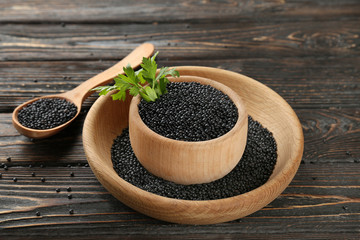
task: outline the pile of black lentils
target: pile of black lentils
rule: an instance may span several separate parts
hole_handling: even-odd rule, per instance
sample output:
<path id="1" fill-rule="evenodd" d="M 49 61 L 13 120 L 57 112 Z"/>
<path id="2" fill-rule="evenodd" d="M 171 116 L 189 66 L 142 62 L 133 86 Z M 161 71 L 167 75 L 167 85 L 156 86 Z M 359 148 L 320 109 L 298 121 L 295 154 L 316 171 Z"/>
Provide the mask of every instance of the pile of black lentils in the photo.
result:
<path id="1" fill-rule="evenodd" d="M 77 111 L 77 107 L 72 103 L 64 99 L 58 98 L 44 98 L 36 101 L 27 105 L 18 112 L 18 120 L 20 124 L 24 126 L 29 128 L 42 130 L 47 129 L 53 128 L 63 124 L 70 120 L 76 115 Z"/>
<path id="2" fill-rule="evenodd" d="M 277 145 L 271 133 L 258 122 L 249 117 L 248 133 L 247 144 L 243 155 L 237 166 L 228 174 L 224 177 L 218 180 L 208 183 L 203 184 L 185 185 L 177 184 L 157 177 L 148 172 L 140 163 L 134 154 L 130 143 L 128 129 L 125 129 L 122 134 L 115 139 L 111 151 L 112 160 L 113 166 L 119 176 L 128 182 L 146 191 L 171 198 L 190 200 L 209 200 L 226 198 L 238 195 L 252 190 L 264 184 L 268 179 L 272 173 L 276 163 L 277 155 Z"/>
<path id="3" fill-rule="evenodd" d="M 154 102 L 148 102 L 141 100 L 139 106 L 139 114 L 144 123 L 155 132 L 165 137 L 177 140 L 190 141 L 203 141 L 213 139 L 222 136 L 233 128 L 237 121 L 238 117 L 238 111 L 236 106 L 228 96 L 219 90 L 209 85 L 205 85 L 195 82 L 170 82 L 167 87 L 168 93 L 163 95 Z"/>

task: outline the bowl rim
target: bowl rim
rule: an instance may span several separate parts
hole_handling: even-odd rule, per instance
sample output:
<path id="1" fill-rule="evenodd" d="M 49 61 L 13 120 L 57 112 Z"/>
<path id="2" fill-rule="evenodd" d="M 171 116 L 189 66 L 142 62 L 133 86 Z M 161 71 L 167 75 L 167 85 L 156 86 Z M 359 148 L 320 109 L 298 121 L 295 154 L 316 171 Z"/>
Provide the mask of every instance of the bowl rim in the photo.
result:
<path id="1" fill-rule="evenodd" d="M 273 90 L 265 85 L 251 78 L 241 74 L 227 70 L 209 67 L 197 66 L 175 66 L 179 72 L 193 71 L 198 75 L 191 76 L 199 76 L 202 72 L 205 76 L 208 71 L 219 71 L 220 74 L 227 74 L 238 78 L 240 77 L 246 81 L 250 81 L 255 85 L 261 88 L 265 88 L 273 94 L 278 100 L 283 102 L 290 112 L 295 121 L 294 132 L 297 145 L 296 154 L 292 154 L 288 161 L 287 160 L 282 169 L 275 177 L 272 177 L 273 173 L 267 181 L 262 185 L 248 192 L 242 194 L 227 198 L 208 200 L 187 200 L 171 198 L 149 192 L 127 182 L 118 175 L 112 166 L 105 166 L 99 165 L 93 158 L 91 149 L 87 149 L 86 146 L 90 140 L 89 133 L 85 127 L 93 120 L 95 116 L 91 114 L 94 110 L 94 105 L 99 105 L 107 99 L 111 95 L 102 96 L 98 98 L 90 109 L 87 115 L 84 123 L 83 138 L 84 149 L 90 166 L 97 178 L 110 193 L 114 195 L 114 188 L 120 191 L 129 189 L 133 190 L 134 197 L 143 198 L 149 200 L 157 199 L 159 205 L 164 209 L 167 207 L 173 207 L 179 203 L 187 203 L 201 207 L 209 208 L 209 204 L 221 203 L 221 205 L 227 205 L 229 210 L 240 206 L 242 200 L 248 199 L 257 196 L 262 196 L 267 189 L 277 189 L 277 191 L 268 194 L 272 196 L 266 200 L 262 199 L 261 207 L 257 206 L 249 212 L 235 217 L 237 218 L 225 219 L 228 221 L 240 218 L 248 215 L 262 208 L 278 197 L 289 184 L 295 175 L 301 162 L 304 146 L 304 139 L 301 124 L 296 114 L 289 104 L 277 93 Z M 106 187 L 104 183 L 109 183 L 114 179 L 119 185 L 110 187 Z M 110 169 L 114 174 L 113 176 L 103 173 L 104 167 Z M 135 208 L 131 205 L 121 200 L 127 205 L 144 214 L 148 214 Z M 179 223 L 193 223 L 190 221 L 171 221 Z M 170 221 L 170 220 L 149 215 L 149 216 L 163 220 Z M 216 223 L 225 222 L 220 219 L 220 221 L 213 221 L 210 223 Z M 207 224 L 210 222 L 204 221 L 198 224 Z M 120 196 L 115 196 L 120 200 Z M 204 77 L 211 79 L 210 76 Z"/>

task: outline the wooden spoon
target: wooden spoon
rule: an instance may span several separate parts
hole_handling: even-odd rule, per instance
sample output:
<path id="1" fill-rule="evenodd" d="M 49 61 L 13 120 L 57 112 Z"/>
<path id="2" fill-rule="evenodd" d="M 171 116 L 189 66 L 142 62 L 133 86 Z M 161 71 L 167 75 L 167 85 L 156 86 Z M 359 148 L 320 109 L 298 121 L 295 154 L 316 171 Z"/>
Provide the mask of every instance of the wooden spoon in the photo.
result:
<path id="1" fill-rule="evenodd" d="M 100 85 L 103 85 L 110 82 L 119 74 L 123 74 L 123 68 L 129 64 L 130 64 L 132 68 L 138 67 L 142 62 L 142 57 L 148 57 L 152 55 L 154 50 L 154 46 L 149 43 L 144 43 L 131 52 L 131 53 L 115 65 L 93 77 L 84 82 L 75 88 L 67 92 L 59 94 L 45 96 L 33 99 L 22 104 L 15 108 L 12 115 L 12 121 L 15 128 L 22 134 L 28 137 L 37 139 L 49 137 L 57 133 L 62 130 L 66 127 L 79 115 L 83 101 L 93 92 L 88 91 Z M 33 129 L 26 127 L 20 124 L 18 120 L 18 114 L 21 109 L 27 105 L 42 98 L 63 98 L 77 106 L 77 113 L 72 119 L 65 123 L 56 127 L 48 129 L 43 130 Z"/>

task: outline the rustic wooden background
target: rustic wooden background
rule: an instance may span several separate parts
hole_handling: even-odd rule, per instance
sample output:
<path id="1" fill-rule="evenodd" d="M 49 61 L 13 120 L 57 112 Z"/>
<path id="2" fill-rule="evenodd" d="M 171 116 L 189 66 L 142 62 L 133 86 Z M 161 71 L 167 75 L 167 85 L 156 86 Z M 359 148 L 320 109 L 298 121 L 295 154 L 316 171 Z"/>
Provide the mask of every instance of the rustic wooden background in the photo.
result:
<path id="1" fill-rule="evenodd" d="M 0 163 L 8 165 L 8 171 L 0 164 L 0 239 L 57 238 L 101 239 L 124 237 L 155 239 L 220 239 L 260 239 L 360 239 L 360 8 L 360 0 L 255 0 L 233 1 L 197 0 L 171 1 L 157 0 L 143 1 L 87 0 L 79 1 L 61 0 L 0 0 Z M 278 198 L 265 208 L 247 217 L 228 223 L 204 226 L 185 226 L 158 221 L 138 213 L 120 203 L 101 186 L 86 163 L 81 137 L 83 121 L 96 96 L 92 96 L 86 101 L 81 116 L 65 131 L 49 139 L 33 140 L 18 134 L 11 124 L 11 113 L 16 106 L 33 97 L 66 91 L 114 64 L 142 42 L 152 42 L 160 53 L 159 66 L 198 65 L 222 68 L 247 75 L 265 84 L 280 94 L 294 109 L 301 121 L 305 137 L 305 149 L 302 163 L 292 183 Z M 71 187 L 72 199 L 68 199 L 66 187 Z M 71 208 L 75 214 L 68 214 Z M 70 178 L 70 172 L 76 175 Z"/>

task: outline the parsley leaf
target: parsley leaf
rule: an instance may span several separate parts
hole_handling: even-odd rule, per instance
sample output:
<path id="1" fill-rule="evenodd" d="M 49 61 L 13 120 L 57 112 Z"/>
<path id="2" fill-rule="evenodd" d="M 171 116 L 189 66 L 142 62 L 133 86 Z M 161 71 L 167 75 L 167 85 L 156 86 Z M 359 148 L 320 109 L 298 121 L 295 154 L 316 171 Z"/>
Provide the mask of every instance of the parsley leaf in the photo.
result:
<path id="1" fill-rule="evenodd" d="M 157 68 L 157 64 L 155 59 L 158 54 L 158 51 L 150 58 L 144 58 L 141 65 L 141 69 L 135 72 L 129 64 L 123 68 L 125 75 L 119 75 L 114 78 L 115 84 L 112 86 L 100 86 L 93 89 L 90 91 L 98 91 L 100 95 L 105 95 L 109 92 L 113 90 L 118 90 L 117 92 L 111 95 L 113 100 L 120 100 L 124 101 L 126 97 L 126 92 L 133 96 L 137 96 L 139 93 L 142 98 L 148 102 L 152 101 L 156 101 L 162 94 L 167 93 L 166 87 L 169 82 L 167 76 L 179 77 L 179 72 L 174 69 L 176 68 L 161 67 L 158 74 L 156 76 Z M 145 84 L 149 84 L 144 87 Z"/>

